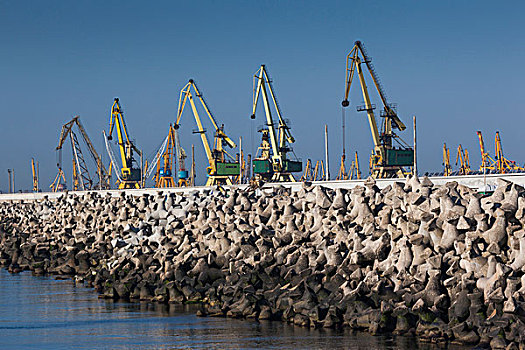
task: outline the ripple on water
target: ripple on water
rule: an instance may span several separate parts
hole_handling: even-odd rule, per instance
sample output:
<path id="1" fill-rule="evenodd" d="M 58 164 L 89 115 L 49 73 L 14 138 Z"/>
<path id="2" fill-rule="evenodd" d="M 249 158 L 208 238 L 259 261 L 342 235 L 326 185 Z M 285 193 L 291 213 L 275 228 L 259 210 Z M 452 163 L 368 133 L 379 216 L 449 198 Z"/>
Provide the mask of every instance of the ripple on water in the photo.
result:
<path id="1" fill-rule="evenodd" d="M 13 275 L 0 268 L 0 349 L 91 349 L 95 348 L 120 349 L 185 349 L 189 348 L 234 349 L 264 348 L 269 349 L 365 349 L 369 350 L 384 349 L 435 349 L 431 345 L 419 344 L 412 338 L 405 337 L 373 336 L 348 331 L 314 330 L 296 327 L 278 322 L 260 322 L 219 318 L 200 318 L 195 316 L 196 306 L 166 305 L 139 303 L 110 302 L 99 299 L 92 289 L 76 286 L 72 281 L 56 280 L 46 277 L 35 277 L 28 273 Z"/>

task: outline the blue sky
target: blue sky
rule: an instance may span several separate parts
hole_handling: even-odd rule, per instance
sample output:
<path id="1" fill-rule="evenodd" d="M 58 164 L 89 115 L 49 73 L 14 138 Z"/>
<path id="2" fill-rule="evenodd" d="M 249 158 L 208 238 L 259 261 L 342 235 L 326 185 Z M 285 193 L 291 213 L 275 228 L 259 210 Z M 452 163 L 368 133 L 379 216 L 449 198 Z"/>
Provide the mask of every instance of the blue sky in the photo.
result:
<path id="1" fill-rule="evenodd" d="M 78 114 L 100 153 L 103 153 L 102 130 L 108 128 L 109 111 L 114 97 L 120 97 L 131 136 L 146 155 L 152 155 L 165 137 L 169 123 L 174 121 L 180 90 L 191 77 L 195 79 L 216 117 L 235 141 L 243 135 L 246 148 L 256 147 L 260 140 L 254 129 L 264 121 L 261 113 L 253 123 L 249 118 L 252 101 L 252 76 L 263 62 L 269 68 L 285 118 L 291 119 L 295 153 L 299 158 L 316 160 L 324 157 L 323 125 L 329 124 L 331 173 L 336 176 L 341 150 L 341 102 L 344 91 L 345 57 L 356 39 L 365 43 L 391 102 L 398 103 L 398 114 L 410 129 L 413 115 L 418 117 L 420 172 L 441 170 L 441 145 L 447 141 L 453 159 L 459 142 L 470 151 L 472 167 L 478 167 L 480 157 L 476 130 L 483 131 L 488 149 L 493 152 L 493 140 L 496 130 L 500 131 L 506 156 L 522 164 L 525 160 L 521 139 L 524 124 L 520 102 L 523 98 L 525 50 L 522 18 L 525 8 L 522 2 L 462 1 L 212 1 L 184 2 L 162 1 L 0 1 L 0 148 L 0 190 L 7 191 L 7 168 L 15 168 L 17 189 L 31 189 L 30 158 L 34 157 L 40 164 L 41 188 L 47 187 L 56 174 L 55 149 L 62 124 Z M 347 110 L 347 153 L 359 151 L 362 168 L 366 168 L 372 142 L 365 114 L 356 112 L 355 106 L 361 104 L 362 98 L 357 84 L 352 88 L 351 105 Z M 204 154 L 199 138 L 190 131 L 195 127 L 191 114 L 184 114 L 181 131 L 182 144 L 189 153 L 193 142 L 197 152 L 197 172 L 202 182 L 205 166 Z M 63 164 L 71 163 L 70 148 L 64 147 Z M 400 136 L 411 142 L 412 135 L 409 129 Z M 69 185 L 71 173 L 64 164 Z M 378 97 L 372 93 L 373 102 L 379 105 Z"/>

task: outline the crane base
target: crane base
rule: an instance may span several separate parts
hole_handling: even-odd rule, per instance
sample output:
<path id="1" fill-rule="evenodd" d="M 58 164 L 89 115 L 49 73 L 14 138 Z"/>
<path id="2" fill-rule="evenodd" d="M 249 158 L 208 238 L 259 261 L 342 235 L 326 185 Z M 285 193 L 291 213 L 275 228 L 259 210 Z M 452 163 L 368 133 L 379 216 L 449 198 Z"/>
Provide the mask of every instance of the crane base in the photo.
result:
<path id="1" fill-rule="evenodd" d="M 118 189 L 140 189 L 141 187 L 139 182 L 135 181 L 123 181 L 119 183 Z"/>
<path id="2" fill-rule="evenodd" d="M 206 184 L 206 186 L 214 186 L 227 185 L 231 185 L 233 184 L 229 176 L 221 176 L 209 175 Z"/>
<path id="3" fill-rule="evenodd" d="M 159 188 L 164 188 L 175 187 L 175 182 L 173 178 L 174 177 L 168 176 L 170 177 L 161 177 L 156 187 Z"/>

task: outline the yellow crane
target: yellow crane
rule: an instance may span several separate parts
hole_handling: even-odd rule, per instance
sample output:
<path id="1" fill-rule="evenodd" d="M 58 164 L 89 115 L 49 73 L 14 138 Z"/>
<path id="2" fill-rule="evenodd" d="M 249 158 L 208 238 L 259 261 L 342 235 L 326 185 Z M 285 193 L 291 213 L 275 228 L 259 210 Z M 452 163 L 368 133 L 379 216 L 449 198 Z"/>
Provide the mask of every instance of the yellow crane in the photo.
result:
<path id="1" fill-rule="evenodd" d="M 290 129 L 282 115 L 278 102 L 267 71 L 265 65 L 261 65 L 260 69 L 255 73 L 254 78 L 253 101 L 251 119 L 255 119 L 259 96 L 262 95 L 262 100 L 266 116 L 266 126 L 258 130 L 262 135 L 262 143 L 258 150 L 258 155 L 253 161 L 253 168 L 256 177 L 266 181 L 279 182 L 287 181 L 296 182 L 292 172 L 302 172 L 302 162 L 288 159 L 287 154 L 292 151 L 289 144 L 296 142 L 291 134 Z M 270 96 L 278 117 L 278 124 L 273 120 L 269 98 Z"/>
<path id="2" fill-rule="evenodd" d="M 496 134 L 495 139 L 496 155 L 497 165 L 499 173 L 506 173 L 512 171 L 524 171 L 525 169 L 517 164 L 516 162 L 508 159 L 504 156 L 499 131 L 497 131 Z"/>
<path id="3" fill-rule="evenodd" d="M 188 172 L 185 168 L 185 164 L 186 154 L 180 145 L 178 131 L 170 124 L 168 135 L 166 139 L 161 147 L 147 172 L 146 178 L 150 177 L 152 171 L 151 167 L 156 168 L 154 179 L 155 187 L 159 188 L 176 187 L 174 186 L 183 187 L 188 186 Z M 177 162 L 176 160 L 178 160 L 179 167 L 175 177 L 174 167 Z"/>
<path id="4" fill-rule="evenodd" d="M 39 165 L 37 161 L 36 163 L 33 157 L 31 160 L 32 177 L 33 183 L 33 192 L 40 192 L 39 183 Z"/>
<path id="5" fill-rule="evenodd" d="M 175 138 L 174 134 L 175 130 L 171 124 L 170 125 L 169 130 L 167 138 L 167 143 L 163 152 L 161 156 L 157 158 L 156 165 L 156 170 L 154 179 L 155 187 L 158 188 L 162 188 L 175 187 L 175 181 L 173 175 L 172 169 L 172 165 L 175 163 L 174 154 Z"/>
<path id="6" fill-rule="evenodd" d="M 109 124 L 109 131 L 107 135 L 104 133 L 108 153 L 111 159 L 110 170 L 112 166 L 115 170 L 115 173 L 118 179 L 118 188 L 120 189 L 141 188 L 142 182 L 143 181 L 141 168 L 136 165 L 136 161 L 134 157 L 134 151 L 140 156 L 142 156 L 142 154 L 132 141 L 129 136 L 124 118 L 124 115 L 118 98 L 115 98 L 111 109 Z M 120 153 L 121 162 L 120 173 L 118 171 L 118 166 L 114 155 L 108 141 L 112 140 L 113 129 L 116 131 Z"/>
<path id="7" fill-rule="evenodd" d="M 372 176 L 376 178 L 395 177 L 402 177 L 411 172 L 404 167 L 412 167 L 414 160 L 414 150 L 405 143 L 393 130 L 396 129 L 403 131 L 406 127 L 397 115 L 395 105 L 388 103 L 387 99 L 374 68 L 362 42 L 356 41 L 354 46 L 347 56 L 346 65 L 346 85 L 344 99 L 342 102 L 343 107 L 349 106 L 349 95 L 351 86 L 355 72 L 357 72 L 365 104 L 364 106 L 358 106 L 356 111 L 366 111 L 372 135 L 374 145 L 374 149 L 370 159 L 370 171 Z M 383 118 L 381 132 L 380 134 L 374 113 L 375 106 L 371 102 L 363 71 L 362 63 L 364 63 L 368 70 L 382 102 L 383 109 L 379 115 Z M 395 140 L 398 143 L 396 148 L 394 144 Z"/>
<path id="8" fill-rule="evenodd" d="M 444 167 L 444 176 L 450 176 L 452 169 L 450 162 L 450 152 L 446 145 L 446 143 L 444 143 L 443 146 L 443 163 L 442 163 Z"/>
<path id="9" fill-rule="evenodd" d="M 361 179 L 361 173 L 359 165 L 358 153 L 356 150 L 355 155 L 355 157 L 351 164 L 350 168 L 348 172 L 348 179 Z"/>
<path id="10" fill-rule="evenodd" d="M 227 161 L 234 159 L 226 151 L 223 146 L 224 143 L 227 147 L 234 149 L 238 146 L 224 133 L 224 125 L 219 126 L 212 114 L 196 84 L 193 79 L 190 79 L 180 92 L 179 104 L 177 118 L 174 128 L 179 130 L 181 117 L 187 102 L 189 100 L 197 126 L 197 130 L 193 132 L 199 134 L 209 163 L 207 170 L 208 179 L 205 186 L 226 185 L 232 185 L 232 177 L 238 177 L 240 174 L 240 167 L 238 162 Z M 196 107 L 194 100 L 194 95 L 198 98 L 213 126 L 214 130 L 214 138 L 213 149 L 211 148 L 207 138 L 206 133 Z"/>
<path id="11" fill-rule="evenodd" d="M 336 180 L 345 180 L 349 179 L 349 177 L 346 172 L 345 165 L 345 154 L 343 153 L 341 157 L 339 172 L 337 178 L 336 176 Z"/>
<path id="12" fill-rule="evenodd" d="M 471 172 L 469 158 L 469 154 L 467 149 L 463 149 L 462 145 L 460 143 L 457 150 L 455 166 L 456 165 L 457 166 L 459 161 L 460 166 L 459 173 L 461 175 L 467 175 Z"/>
<path id="13" fill-rule="evenodd" d="M 303 174 L 300 179 L 301 182 L 308 181 L 310 181 L 312 170 L 312 163 L 311 159 L 307 159 L 307 161 Z"/>
<path id="14" fill-rule="evenodd" d="M 50 186 L 49 187 L 51 188 L 52 192 L 56 192 L 65 191 L 67 188 L 65 175 L 62 169 L 59 166 L 57 175 L 56 175 L 54 180 Z"/>
<path id="15" fill-rule="evenodd" d="M 103 163 L 80 120 L 80 116 L 76 115 L 68 122 L 63 125 L 61 131 L 56 149 L 59 155 L 59 160 L 57 165 L 59 169 L 58 178 L 61 171 L 62 148 L 68 137 L 71 143 L 73 171 L 73 190 L 109 189 L 110 185 L 109 173 L 104 166 Z M 88 150 L 91 157 L 97 168 L 95 176 L 98 180 L 94 181 L 84 157 L 77 135 L 74 131 L 75 127 L 77 131 L 81 136 Z"/>
<path id="16" fill-rule="evenodd" d="M 324 164 L 322 160 L 319 160 L 317 161 L 312 173 L 312 181 L 321 181 L 325 179 L 325 169 Z"/>
<path id="17" fill-rule="evenodd" d="M 336 179 L 337 180 L 359 179 L 361 179 L 361 172 L 359 166 L 358 156 L 358 152 L 356 150 L 355 155 L 355 157 L 350 166 L 347 173 L 346 171 L 344 163 L 345 161 L 345 157 L 344 152 L 342 158 L 341 156 L 341 161 L 339 173 Z"/>
<path id="18" fill-rule="evenodd" d="M 186 168 L 185 164 L 185 160 L 187 157 L 185 150 L 181 147 L 179 135 L 177 129 L 173 127 L 173 133 L 174 137 L 175 145 L 176 156 L 178 161 L 177 183 L 178 187 L 185 187 L 189 186 L 189 174 Z"/>
<path id="19" fill-rule="evenodd" d="M 497 169 L 496 160 L 493 159 L 485 148 L 483 137 L 481 131 L 477 131 L 477 136 L 478 136 L 481 154 L 481 160 L 480 171 L 486 172 L 487 171 L 489 172 L 498 170 Z"/>

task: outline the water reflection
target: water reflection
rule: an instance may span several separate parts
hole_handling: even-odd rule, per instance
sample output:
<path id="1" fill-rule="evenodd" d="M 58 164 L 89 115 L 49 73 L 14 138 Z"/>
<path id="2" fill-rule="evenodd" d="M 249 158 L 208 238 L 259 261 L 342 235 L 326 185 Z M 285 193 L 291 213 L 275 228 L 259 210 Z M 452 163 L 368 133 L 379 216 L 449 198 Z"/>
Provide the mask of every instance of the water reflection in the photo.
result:
<path id="1" fill-rule="evenodd" d="M 304 348 L 323 349 L 435 349 L 432 345 L 419 344 L 412 338 L 375 337 L 365 334 L 331 330 L 312 330 L 275 322 L 262 322 L 217 318 L 199 318 L 195 316 L 196 306 L 186 305 L 165 305 L 142 303 L 115 303 L 99 299 L 94 291 L 75 284 L 71 281 L 60 281 L 44 277 L 34 277 L 27 273 L 12 275 L 0 269 L 0 349 L 22 349 L 87 349 L 100 348 L 123 349 L 166 349 L 211 348 L 246 349 L 255 348 L 278 349 L 300 349 Z"/>

